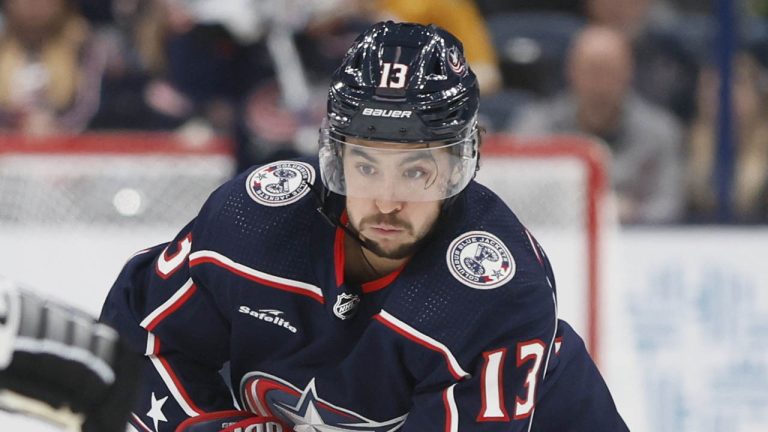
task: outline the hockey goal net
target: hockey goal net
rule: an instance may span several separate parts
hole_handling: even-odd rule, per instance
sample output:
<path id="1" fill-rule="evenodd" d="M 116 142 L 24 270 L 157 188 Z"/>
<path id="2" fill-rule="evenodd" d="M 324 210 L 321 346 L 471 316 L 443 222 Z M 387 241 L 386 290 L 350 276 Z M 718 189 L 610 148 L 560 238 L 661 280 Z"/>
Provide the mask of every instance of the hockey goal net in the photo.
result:
<path id="1" fill-rule="evenodd" d="M 232 164 L 228 142 L 216 139 L 193 144 L 172 134 L 135 134 L 118 133 L 108 134 L 38 138 L 18 136 L 5 136 L 0 138 L 0 224 L 77 226 L 112 225 L 172 225 L 196 215 L 197 208 L 209 193 L 232 174 Z"/>
<path id="2" fill-rule="evenodd" d="M 37 287 L 55 290 L 51 295 L 65 297 L 97 312 L 106 292 L 126 259 L 135 251 L 168 240 L 196 214 L 208 195 L 233 174 L 234 164 L 228 143 L 218 139 L 192 145 L 173 135 L 116 133 L 52 138 L 0 137 L 0 251 L 1 273 Z M 478 179 L 502 197 L 549 253 L 556 276 L 561 314 L 583 335 L 594 356 L 599 342 L 599 305 L 605 228 L 616 222 L 607 212 L 607 153 L 599 144 L 584 137 L 563 136 L 522 139 L 504 135 L 486 136 Z"/>
<path id="3" fill-rule="evenodd" d="M 232 175 L 234 167 L 229 143 L 218 138 L 194 143 L 171 134 L 143 133 L 110 133 L 110 134 L 46 137 L 0 136 L 0 250 L 1 274 L 98 313 L 106 292 L 127 258 L 136 251 L 171 239 L 175 233 L 194 217 L 209 194 Z"/>
<path id="4" fill-rule="evenodd" d="M 598 141 L 584 136 L 517 137 L 506 135 L 492 135 L 486 137 L 481 153 L 481 167 L 477 179 L 495 192 L 505 201 L 542 245 L 549 256 L 555 274 L 559 303 L 559 315 L 570 323 L 584 338 L 592 355 L 597 358 L 600 336 L 600 308 L 601 284 L 605 270 L 603 265 L 606 236 L 610 226 L 616 226 L 616 219 L 612 212 L 607 168 L 609 153 Z"/>

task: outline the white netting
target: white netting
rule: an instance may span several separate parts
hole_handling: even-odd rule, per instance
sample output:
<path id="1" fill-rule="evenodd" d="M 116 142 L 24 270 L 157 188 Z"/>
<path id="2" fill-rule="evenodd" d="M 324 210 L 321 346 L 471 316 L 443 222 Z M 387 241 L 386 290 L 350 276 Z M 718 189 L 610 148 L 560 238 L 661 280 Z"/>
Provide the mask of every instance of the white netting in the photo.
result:
<path id="1" fill-rule="evenodd" d="M 127 259 L 137 251 L 169 240 L 196 215 L 208 195 L 233 175 L 234 163 L 225 142 L 198 143 L 193 147 L 171 135 L 155 134 L 110 134 L 40 138 L 0 136 L 0 274 L 38 288 L 46 294 L 98 314 L 107 291 Z"/>
<path id="2" fill-rule="evenodd" d="M 513 210 L 525 225 L 532 229 L 551 229 L 562 228 L 567 229 L 586 222 L 589 189 L 587 168 L 581 160 L 572 157 L 562 156 L 535 157 L 512 154 L 507 155 L 489 155 L 483 159 L 482 167 L 478 175 L 478 180 L 496 192 Z"/>
<path id="3" fill-rule="evenodd" d="M 106 153 L 102 154 L 97 151 L 82 153 L 29 153 L 17 152 L 0 154 L 0 224 L 69 226 L 73 225 L 94 226 L 125 226 L 170 225 L 181 226 L 195 215 L 209 194 L 233 174 L 233 164 L 230 156 L 223 154 L 210 154 Z"/>
<path id="4" fill-rule="evenodd" d="M 494 136 L 489 138 L 481 153 L 481 167 L 476 180 L 489 187 L 505 201 L 546 250 L 554 269 L 562 317 L 566 319 L 590 342 L 596 343 L 598 326 L 595 308 L 600 285 L 602 237 L 606 224 L 615 223 L 615 219 L 609 215 L 609 183 L 607 171 L 608 153 L 599 143 L 580 136 L 543 137 L 523 140 L 507 136 Z"/>
<path id="5" fill-rule="evenodd" d="M 127 258 L 139 249 L 169 240 L 196 214 L 208 195 L 233 174 L 233 162 L 226 152 L 186 151 L 176 143 L 154 140 L 122 138 L 122 143 L 135 151 L 118 151 L 115 144 L 101 152 L 102 140 L 91 140 L 93 145 L 86 152 L 74 142 L 72 152 L 59 148 L 47 153 L 40 151 L 40 144 L 31 152 L 9 150 L 0 138 L 0 260 L 5 266 L 0 272 L 34 286 L 56 287 L 62 279 L 78 289 L 60 293 L 98 310 L 101 298 Z M 546 249 L 554 267 L 562 313 L 586 339 L 595 337 L 593 294 L 599 289 L 599 235 L 605 225 L 615 222 L 605 214 L 606 178 L 604 152 L 597 144 L 579 137 L 550 138 L 524 143 L 509 137 L 490 137 L 484 146 L 478 180 L 489 186 L 505 200 Z M 167 145 L 169 152 L 157 152 L 158 148 Z"/>

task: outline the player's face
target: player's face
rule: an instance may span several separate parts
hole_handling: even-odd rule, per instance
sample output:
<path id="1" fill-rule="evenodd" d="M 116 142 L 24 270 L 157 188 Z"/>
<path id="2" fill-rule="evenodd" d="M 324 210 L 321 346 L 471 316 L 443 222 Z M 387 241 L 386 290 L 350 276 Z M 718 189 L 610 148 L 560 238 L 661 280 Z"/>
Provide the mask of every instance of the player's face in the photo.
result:
<path id="1" fill-rule="evenodd" d="M 433 183 L 441 171 L 450 172 L 449 152 L 435 154 L 428 152 L 381 152 L 381 148 L 392 149 L 394 144 L 365 141 L 351 141 L 358 145 L 353 149 L 345 149 L 343 160 L 348 193 L 346 200 L 350 224 L 368 244 L 373 252 L 382 258 L 399 259 L 411 256 L 415 251 L 420 240 L 424 239 L 431 230 L 440 213 L 443 190 Z M 436 187 L 425 187 L 425 182 Z M 418 200 L 410 200 L 416 194 Z M 412 149 L 412 145 L 402 147 Z"/>

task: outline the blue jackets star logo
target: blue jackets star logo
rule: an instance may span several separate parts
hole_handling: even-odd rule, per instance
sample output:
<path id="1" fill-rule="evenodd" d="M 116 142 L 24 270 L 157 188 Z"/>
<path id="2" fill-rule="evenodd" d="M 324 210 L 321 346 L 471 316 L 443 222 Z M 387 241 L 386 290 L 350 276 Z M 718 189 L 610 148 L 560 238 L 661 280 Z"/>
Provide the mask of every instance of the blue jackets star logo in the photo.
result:
<path id="1" fill-rule="evenodd" d="M 264 416 L 276 416 L 288 424 L 293 425 L 296 432 L 391 432 L 399 430 L 405 421 L 407 414 L 382 422 L 373 421 L 354 412 L 334 405 L 327 401 L 319 398 L 314 378 L 301 390 L 295 386 L 279 378 L 260 372 L 251 372 L 242 379 L 241 389 L 243 400 L 250 409 L 257 414 Z"/>

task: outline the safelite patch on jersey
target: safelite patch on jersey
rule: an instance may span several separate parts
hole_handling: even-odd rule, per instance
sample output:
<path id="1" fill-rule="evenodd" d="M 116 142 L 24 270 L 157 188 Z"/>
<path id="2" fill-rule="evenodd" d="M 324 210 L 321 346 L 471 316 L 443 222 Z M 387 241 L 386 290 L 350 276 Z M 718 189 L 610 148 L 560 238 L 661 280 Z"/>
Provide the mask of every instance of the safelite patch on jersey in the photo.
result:
<path id="1" fill-rule="evenodd" d="M 260 204 L 273 207 L 288 205 L 299 200 L 310 190 L 309 185 L 314 182 L 315 176 L 314 168 L 307 163 L 295 161 L 277 161 L 264 166 L 254 171 L 246 179 L 246 189 L 250 197 Z"/>
<path id="2" fill-rule="evenodd" d="M 469 287 L 482 290 L 497 288 L 512 279 L 516 270 L 516 264 L 508 249 L 499 238 L 485 231 L 470 231 L 459 236 L 449 246 L 446 257 L 449 270 L 456 279 Z"/>

